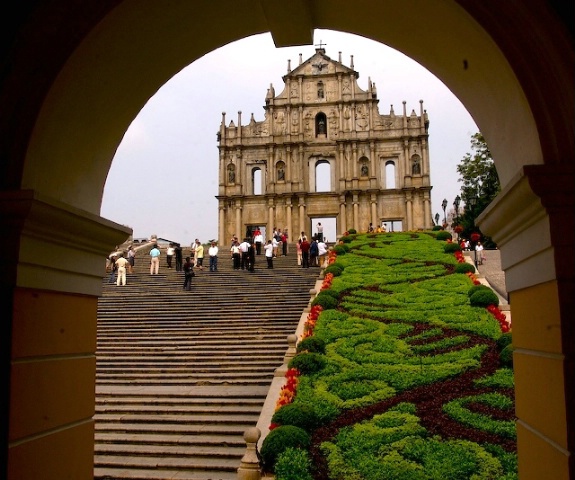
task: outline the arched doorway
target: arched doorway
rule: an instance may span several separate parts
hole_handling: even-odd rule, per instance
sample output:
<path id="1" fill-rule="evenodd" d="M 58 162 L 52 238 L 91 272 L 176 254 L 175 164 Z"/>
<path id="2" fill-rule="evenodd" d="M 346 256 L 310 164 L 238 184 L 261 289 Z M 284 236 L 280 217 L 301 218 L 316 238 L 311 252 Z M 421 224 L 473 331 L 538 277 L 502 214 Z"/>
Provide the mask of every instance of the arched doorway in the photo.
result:
<path id="1" fill-rule="evenodd" d="M 3 375 L 2 448 L 7 479 L 91 479 L 93 429 L 96 307 L 105 255 L 129 234 L 129 229 L 98 217 L 104 184 L 115 150 L 131 121 L 159 87 L 190 62 L 228 42 L 270 29 L 278 46 L 310 43 L 313 27 L 344 30 L 385 43 L 414 58 L 444 81 L 470 111 L 491 148 L 503 188 L 502 194 L 480 218 L 481 228 L 499 243 L 513 309 L 520 478 L 568 478 L 573 475 L 574 420 L 573 241 L 573 162 L 574 158 L 573 37 L 553 3 L 535 0 L 524 7 L 509 3 L 458 2 L 447 0 L 391 5 L 372 0 L 367 8 L 359 9 L 352 3 L 335 0 L 326 10 L 311 2 L 275 5 L 256 3 L 251 9 L 233 2 L 177 2 L 168 8 L 157 2 L 83 2 L 78 12 L 74 3 L 63 0 L 52 10 L 48 4 L 15 5 L 4 31 L 11 41 L 6 43 L 0 95 L 1 135 L 0 151 L 5 164 L 0 200 L 3 231 L 9 258 L 4 260 L 2 307 L 4 322 L 0 333 Z"/>

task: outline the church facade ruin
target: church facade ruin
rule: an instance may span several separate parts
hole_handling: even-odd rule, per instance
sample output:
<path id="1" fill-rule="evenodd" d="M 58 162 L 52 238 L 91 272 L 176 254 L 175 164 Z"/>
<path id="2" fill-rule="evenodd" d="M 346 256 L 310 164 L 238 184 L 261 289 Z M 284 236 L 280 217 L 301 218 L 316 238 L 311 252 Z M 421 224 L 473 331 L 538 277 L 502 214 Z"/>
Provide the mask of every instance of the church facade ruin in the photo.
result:
<path id="1" fill-rule="evenodd" d="M 418 115 L 413 109 L 408 116 L 405 101 L 401 113 L 396 115 L 392 105 L 388 114 L 379 114 L 376 85 L 368 78 L 367 91 L 358 86 L 359 73 L 354 70 L 352 56 L 349 68 L 342 63 L 340 52 L 338 61 L 332 60 L 320 46 L 312 57 L 304 62 L 300 53 L 299 64 L 293 71 L 288 60 L 288 73 L 283 76 L 284 90 L 277 96 L 272 83 L 265 96 L 265 120 L 257 121 L 252 114 L 248 123 L 242 126 L 242 113 L 238 111 L 237 124 L 232 120 L 227 126 L 225 112 L 218 133 L 219 163 L 219 240 L 224 243 L 234 234 L 241 238 L 258 228 L 267 233 L 267 240 L 275 228 L 287 231 L 292 242 L 302 231 L 311 236 L 313 220 L 317 218 L 335 218 L 337 237 L 352 228 L 359 232 L 384 225 L 393 230 L 419 230 L 432 228 L 430 170 L 428 139 L 428 117 L 421 100 Z"/>

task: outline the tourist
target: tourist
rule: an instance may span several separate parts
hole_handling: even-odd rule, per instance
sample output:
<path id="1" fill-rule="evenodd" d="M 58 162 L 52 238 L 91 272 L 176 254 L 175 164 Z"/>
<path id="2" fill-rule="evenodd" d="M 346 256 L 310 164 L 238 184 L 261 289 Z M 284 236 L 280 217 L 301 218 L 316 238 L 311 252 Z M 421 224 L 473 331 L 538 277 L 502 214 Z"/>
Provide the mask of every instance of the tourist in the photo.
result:
<path id="1" fill-rule="evenodd" d="M 318 264 L 320 267 L 324 267 L 325 265 L 326 258 L 327 254 L 327 245 L 324 241 L 323 239 L 322 239 L 317 242 L 318 252 Z"/>
<path id="2" fill-rule="evenodd" d="M 249 242 L 247 237 L 246 237 L 239 246 L 241 257 L 241 269 L 243 270 L 247 268 L 249 264 L 248 252 L 250 247 L 250 242 Z"/>
<path id="3" fill-rule="evenodd" d="M 203 271 L 203 270 L 204 248 L 199 239 L 196 239 L 195 254 L 195 266 L 201 268 L 199 269 Z"/>
<path id="4" fill-rule="evenodd" d="M 285 256 L 287 256 L 288 238 L 288 230 L 286 229 L 282 232 L 281 236 L 282 254 Z"/>
<path id="5" fill-rule="evenodd" d="M 298 266 L 301 266 L 302 262 L 302 257 L 301 244 L 302 240 L 301 238 L 297 240 L 296 245 L 297 263 Z"/>
<path id="6" fill-rule="evenodd" d="M 475 246 L 477 265 L 482 265 L 485 258 L 483 252 L 484 248 L 481 242 L 477 242 L 476 247 Z"/>
<path id="7" fill-rule="evenodd" d="M 267 263 L 267 268 L 269 269 L 273 269 L 273 246 L 271 238 L 264 246 L 265 255 Z"/>
<path id="8" fill-rule="evenodd" d="M 183 265 L 184 279 L 183 290 L 191 290 L 192 279 L 195 275 L 194 270 L 194 264 L 189 256 L 185 258 L 185 262 Z"/>
<path id="9" fill-rule="evenodd" d="M 135 259 L 136 253 L 132 245 L 130 245 L 128 249 L 127 256 L 128 256 L 129 268 L 128 273 L 132 274 L 133 273 L 133 269 L 135 265 Z"/>
<path id="10" fill-rule="evenodd" d="M 175 252 L 175 267 L 176 271 L 182 271 L 183 267 L 183 257 L 182 248 L 180 244 L 176 243 L 174 248 Z"/>
<path id="11" fill-rule="evenodd" d="M 166 253 L 167 267 L 171 269 L 172 267 L 172 263 L 175 253 L 174 243 L 170 243 L 166 251 Z"/>
<path id="12" fill-rule="evenodd" d="M 157 275 L 159 272 L 160 255 L 161 255 L 160 249 L 159 249 L 157 244 L 154 244 L 152 248 L 149 253 L 150 257 L 151 257 L 150 268 L 150 274 L 153 275 Z"/>
<path id="13" fill-rule="evenodd" d="M 125 258 L 123 253 L 120 253 L 118 258 L 116 259 L 115 264 L 117 268 L 117 276 L 116 285 L 118 286 L 122 285 L 126 285 L 126 274 L 127 266 L 129 265 L 129 261 Z"/>
<path id="14" fill-rule="evenodd" d="M 256 251 L 257 255 L 261 255 L 261 249 L 264 239 L 263 240 L 263 235 L 260 229 L 258 227 L 254 233 L 254 239 L 256 247 Z"/>
<path id="15" fill-rule="evenodd" d="M 316 232 L 316 237 L 319 241 L 319 239 L 323 239 L 323 227 L 321 223 L 322 222 L 318 222 L 316 228 L 317 234 Z"/>
<path id="16" fill-rule="evenodd" d="M 318 242 L 317 238 L 313 238 L 311 244 L 310 243 L 309 256 L 309 265 L 312 266 L 318 266 L 317 259 L 319 253 Z"/>
<path id="17" fill-rule="evenodd" d="M 241 252 L 239 244 L 237 240 L 233 242 L 233 243 L 230 250 L 234 270 L 238 270 L 240 269 L 241 261 Z"/>
<path id="18" fill-rule="evenodd" d="M 306 236 L 303 236 L 303 239 L 300 246 L 301 247 L 302 255 L 302 268 L 309 268 L 310 264 L 309 263 L 309 258 L 310 244 L 308 241 Z"/>
<path id="19" fill-rule="evenodd" d="M 218 248 L 215 241 L 212 241 L 210 246 L 208 250 L 209 260 L 209 268 L 210 272 L 214 272 L 217 271 L 218 253 Z"/>

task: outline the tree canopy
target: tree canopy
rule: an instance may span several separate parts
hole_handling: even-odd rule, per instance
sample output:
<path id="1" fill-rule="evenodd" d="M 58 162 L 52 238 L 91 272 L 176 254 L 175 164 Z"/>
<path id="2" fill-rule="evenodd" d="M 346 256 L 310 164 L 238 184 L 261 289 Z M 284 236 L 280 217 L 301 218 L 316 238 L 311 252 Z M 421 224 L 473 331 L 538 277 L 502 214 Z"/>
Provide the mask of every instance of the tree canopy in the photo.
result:
<path id="1" fill-rule="evenodd" d="M 458 181 L 462 182 L 461 199 L 465 206 L 464 213 L 458 219 L 458 223 L 462 228 L 461 237 L 469 239 L 472 233 L 476 232 L 480 234 L 485 247 L 492 248 L 496 246 L 490 238 L 484 236 L 475 224 L 475 220 L 493 200 L 501 190 L 499 179 L 491 153 L 482 134 L 478 132 L 471 136 L 471 147 L 474 153 L 467 153 L 456 168 L 460 177 Z"/>

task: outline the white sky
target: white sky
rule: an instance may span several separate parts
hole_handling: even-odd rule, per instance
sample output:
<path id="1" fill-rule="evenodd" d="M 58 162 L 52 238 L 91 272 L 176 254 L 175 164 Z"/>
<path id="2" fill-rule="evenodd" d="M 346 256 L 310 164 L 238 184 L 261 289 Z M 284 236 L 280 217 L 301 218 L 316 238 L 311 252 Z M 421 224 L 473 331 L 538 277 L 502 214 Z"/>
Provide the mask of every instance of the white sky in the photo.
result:
<path id="1" fill-rule="evenodd" d="M 256 122 L 264 119 L 265 96 L 271 82 L 279 95 L 284 88 L 282 76 L 286 74 L 289 59 L 293 70 L 298 66 L 300 52 L 304 62 L 315 53 L 315 45 L 275 48 L 270 33 L 265 33 L 232 43 L 206 55 L 184 69 L 163 86 L 147 103 L 129 127 L 115 155 L 104 190 L 101 215 L 117 223 L 131 227 L 136 238 L 154 235 L 188 245 L 197 237 L 204 242 L 218 236 L 218 152 L 216 135 L 225 111 L 227 124 L 233 120 L 237 125 L 238 111 L 242 111 L 242 124 L 247 124 L 253 112 Z M 471 148 L 471 136 L 478 131 L 476 124 L 461 103 L 442 82 L 420 65 L 403 54 L 382 44 L 358 36 L 325 30 L 315 30 L 314 43 L 323 42 L 327 56 L 337 61 L 342 51 L 342 64 L 349 66 L 353 54 L 354 68 L 359 74 L 358 85 L 366 91 L 369 77 L 376 84 L 380 114 L 388 114 L 392 104 L 396 115 L 401 115 L 405 100 L 408 116 L 413 109 L 419 116 L 421 99 L 430 119 L 429 137 L 432 195 L 432 215 L 438 213 L 443 220 L 442 201 L 446 197 L 450 209 L 461 188 L 456 167 Z"/>

